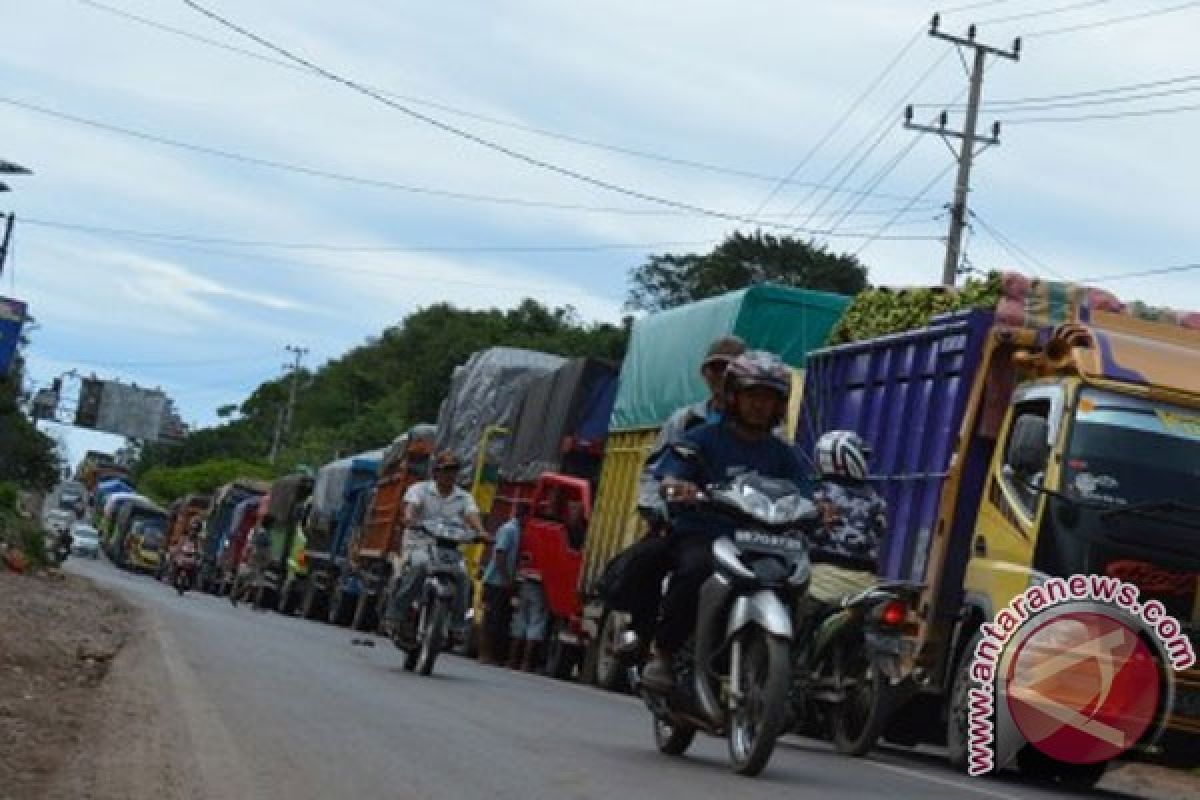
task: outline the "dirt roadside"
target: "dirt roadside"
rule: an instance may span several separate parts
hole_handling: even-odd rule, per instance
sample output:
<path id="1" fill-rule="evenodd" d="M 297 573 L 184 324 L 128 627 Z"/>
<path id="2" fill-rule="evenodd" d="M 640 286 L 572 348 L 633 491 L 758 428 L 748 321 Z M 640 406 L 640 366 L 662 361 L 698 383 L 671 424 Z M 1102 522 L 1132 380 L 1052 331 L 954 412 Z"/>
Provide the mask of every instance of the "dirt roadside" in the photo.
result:
<path id="1" fill-rule="evenodd" d="M 55 778 L 66 756 L 87 744 L 86 739 L 102 683 L 134 625 L 133 612 L 125 602 L 78 577 L 58 573 L 33 576 L 21 576 L 0 572 L 0 799 L 38 797 Z"/>

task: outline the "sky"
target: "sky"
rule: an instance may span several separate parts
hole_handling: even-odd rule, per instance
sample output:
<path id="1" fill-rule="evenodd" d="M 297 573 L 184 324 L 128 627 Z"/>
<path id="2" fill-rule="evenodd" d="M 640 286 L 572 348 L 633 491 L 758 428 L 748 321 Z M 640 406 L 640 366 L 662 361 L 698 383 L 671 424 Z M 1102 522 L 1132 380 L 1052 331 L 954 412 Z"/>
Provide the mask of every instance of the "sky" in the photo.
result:
<path id="1" fill-rule="evenodd" d="M 204 0 L 201 5 L 327 71 L 368 88 L 365 94 L 303 67 L 174 0 L 6 0 L 0 64 L 0 156 L 35 172 L 7 178 L 0 206 L 18 217 L 0 293 L 26 300 L 37 322 L 28 356 L 30 378 L 40 387 L 69 370 L 164 388 L 191 425 L 213 424 L 218 406 L 241 401 L 259 382 L 280 374 L 289 344 L 309 348 L 306 365 L 316 367 L 424 306 L 445 300 L 469 308 L 510 307 L 528 295 L 553 306 L 572 304 L 586 320 L 619 320 L 630 270 L 654 252 L 704 252 L 734 229 L 791 231 L 862 259 L 876 285 L 929 285 L 939 282 L 954 161 L 941 137 L 904 130 L 901 109 L 914 102 L 916 122 L 930 122 L 946 107 L 952 130 L 961 127 L 967 75 L 954 47 L 925 34 L 936 3 L 901 0 L 710 2 L 704 0 L 414 3 Z M 1192 42 L 1200 28 L 1200 4 L 1166 0 L 994 0 L 943 7 L 941 30 L 961 35 L 978 22 L 978 39 L 1005 50 L 1022 35 L 1020 61 L 991 58 L 985 74 L 981 127 L 1002 120 L 1001 141 L 976 159 L 970 204 L 977 216 L 966 243 L 971 266 L 1095 282 L 1128 299 L 1200 309 L 1200 271 L 1110 280 L 1107 276 L 1199 262 L 1190 195 L 1200 175 L 1200 105 Z M 116 438 L 49 424 L 73 464 L 89 447 L 116 448 Z M 1133 112 L 1116 119 L 1062 120 Z"/>

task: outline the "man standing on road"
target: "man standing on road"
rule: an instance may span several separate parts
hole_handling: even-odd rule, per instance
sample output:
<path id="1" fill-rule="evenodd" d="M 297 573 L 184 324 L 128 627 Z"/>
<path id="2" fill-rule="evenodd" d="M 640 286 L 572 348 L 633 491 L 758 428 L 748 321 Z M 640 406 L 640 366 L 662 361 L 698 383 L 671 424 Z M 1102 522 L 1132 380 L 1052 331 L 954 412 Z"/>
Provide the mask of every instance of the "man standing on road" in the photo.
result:
<path id="1" fill-rule="evenodd" d="M 414 483 L 407 491 L 404 498 L 404 535 L 401 547 L 401 565 L 388 611 L 387 628 L 403 644 L 411 644 L 413 636 L 408 624 L 408 614 L 429 564 L 434 540 L 420 528 L 424 525 L 442 523 L 453 526 L 465 526 L 481 536 L 486 536 L 477 505 L 471 494 L 454 484 L 461 462 L 452 452 L 444 451 L 436 457 L 433 466 L 433 479 Z M 469 579 L 459 581 L 454 622 L 456 633 L 461 633 L 468 601 Z"/>
<path id="2" fill-rule="evenodd" d="M 514 516 L 497 530 L 491 557 L 483 575 L 483 607 L 484 615 L 480 643 L 480 662 L 486 665 L 498 666 L 509 650 L 515 647 L 516 641 L 509 642 L 509 631 L 512 619 L 512 605 L 522 528 L 529 511 L 527 503 L 519 503 Z"/>

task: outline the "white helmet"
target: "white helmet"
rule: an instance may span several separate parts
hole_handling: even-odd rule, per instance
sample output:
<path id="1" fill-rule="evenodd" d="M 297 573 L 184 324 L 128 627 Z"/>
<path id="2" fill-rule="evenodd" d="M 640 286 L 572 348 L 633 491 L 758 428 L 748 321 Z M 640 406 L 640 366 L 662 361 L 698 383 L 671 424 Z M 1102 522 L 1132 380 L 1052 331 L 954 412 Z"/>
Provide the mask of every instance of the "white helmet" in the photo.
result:
<path id="1" fill-rule="evenodd" d="M 868 464 L 871 454 L 871 448 L 856 432 L 844 430 L 827 431 L 818 440 L 815 447 L 817 465 L 823 477 L 848 479 L 858 481 L 866 481 L 868 474 Z"/>

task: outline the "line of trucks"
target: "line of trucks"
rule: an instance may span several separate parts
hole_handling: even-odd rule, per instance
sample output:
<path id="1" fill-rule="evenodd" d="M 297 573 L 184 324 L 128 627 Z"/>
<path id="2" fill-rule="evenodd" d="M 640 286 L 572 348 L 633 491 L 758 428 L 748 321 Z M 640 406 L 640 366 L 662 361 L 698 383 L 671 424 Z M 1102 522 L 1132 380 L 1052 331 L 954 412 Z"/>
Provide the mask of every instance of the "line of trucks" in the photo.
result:
<path id="1" fill-rule="evenodd" d="M 1050 577 L 1086 573 L 1116 576 L 1137 585 L 1183 623 L 1193 648 L 1200 630 L 1200 513 L 1189 503 L 1200 485 L 1200 332 L 1176 321 L 1139 320 L 1085 287 L 1005 278 L 1006 292 L 998 307 L 945 314 L 916 329 L 836 346 L 824 345 L 851 300 L 838 295 L 761 285 L 637 319 L 622 365 L 502 347 L 477 352 L 455 371 L 436 423 L 414 425 L 382 449 L 356 454 L 269 483 L 238 479 L 208 496 L 188 495 L 164 510 L 135 494 L 124 478 L 97 482 L 94 495 L 108 552 L 118 564 L 153 571 L 150 543 L 159 531 L 158 553 L 185 534 L 192 519 L 203 519 L 200 587 L 227 592 L 255 525 L 270 516 L 271 564 L 252 591 L 256 604 L 365 631 L 378 628 L 401 538 L 402 497 L 410 485 L 427 477 L 432 454 L 451 449 L 465 464 L 459 482 L 470 488 L 492 532 L 524 504 L 531 510 L 521 543 L 522 571 L 541 577 L 551 618 L 543 672 L 619 689 L 624 676 L 616 650 L 625 615 L 606 608 L 596 588 L 607 564 L 645 531 L 636 508 L 639 477 L 661 426 L 673 410 L 706 398 L 698 367 L 708 342 L 728 333 L 780 356 L 795 372 L 795 389 L 787 427 L 805 464 L 817 435 L 832 429 L 856 429 L 873 448 L 872 482 L 889 504 L 889 524 L 880 554 L 879 577 L 922 583 L 904 710 L 894 714 L 883 738 L 895 744 L 945 743 L 952 754 L 966 750 L 964 682 L 977 632 L 1018 594 Z M 1163 732 L 1139 748 L 1194 764 L 1200 743 L 1200 670 L 1177 673 Z M 466 553 L 476 581 L 487 554 L 479 544 Z M 472 614 L 475 630 L 483 615 L 476 584 Z M 1017 473 L 1037 475 L 1034 487 Z"/>

